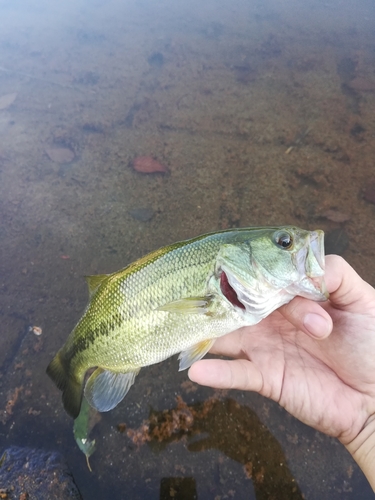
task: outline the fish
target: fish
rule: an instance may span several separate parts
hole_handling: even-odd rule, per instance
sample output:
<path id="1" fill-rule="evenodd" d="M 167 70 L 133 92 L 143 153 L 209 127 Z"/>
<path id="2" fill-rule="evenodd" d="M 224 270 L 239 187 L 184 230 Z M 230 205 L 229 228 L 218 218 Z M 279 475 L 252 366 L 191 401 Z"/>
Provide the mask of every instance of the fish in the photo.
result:
<path id="1" fill-rule="evenodd" d="M 318 301 L 325 301 L 328 297 L 324 279 L 324 232 L 320 230 L 310 231 L 291 226 L 276 227 L 254 227 L 229 229 L 202 235 L 163 247 L 139 259 L 117 272 L 86 277 L 89 290 L 89 302 L 81 318 L 47 368 L 47 373 L 61 391 L 63 404 L 67 413 L 75 419 L 79 414 L 83 395 L 92 407 L 101 412 L 109 411 L 118 405 L 128 392 L 141 368 L 157 363 L 179 353 L 179 370 L 185 370 L 208 352 L 217 338 L 246 325 L 254 325 L 297 295 Z"/>

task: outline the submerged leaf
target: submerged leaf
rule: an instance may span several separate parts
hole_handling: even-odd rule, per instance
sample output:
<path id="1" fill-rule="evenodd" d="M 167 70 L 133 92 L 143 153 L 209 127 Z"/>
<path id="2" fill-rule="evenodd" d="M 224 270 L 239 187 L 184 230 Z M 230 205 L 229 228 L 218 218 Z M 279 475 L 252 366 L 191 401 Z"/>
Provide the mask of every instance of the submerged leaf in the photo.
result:
<path id="1" fill-rule="evenodd" d="M 350 220 L 350 215 L 347 214 L 335 209 L 330 209 L 323 213 L 322 214 L 322 218 L 323 217 L 334 222 L 341 223 Z"/>
<path id="2" fill-rule="evenodd" d="M 167 173 L 168 169 L 165 165 L 156 160 L 150 156 L 139 156 L 134 159 L 131 164 L 133 169 L 138 172 L 146 174 L 155 173 L 159 172 L 162 173 Z"/>

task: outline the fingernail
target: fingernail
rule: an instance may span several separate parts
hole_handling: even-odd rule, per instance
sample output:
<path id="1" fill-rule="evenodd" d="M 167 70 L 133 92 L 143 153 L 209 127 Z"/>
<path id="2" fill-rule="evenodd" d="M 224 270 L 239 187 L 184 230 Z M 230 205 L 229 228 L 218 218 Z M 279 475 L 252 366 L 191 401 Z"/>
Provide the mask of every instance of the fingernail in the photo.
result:
<path id="1" fill-rule="evenodd" d="M 304 318 L 303 324 L 310 334 L 317 338 L 321 338 L 327 336 L 330 332 L 330 324 L 325 318 L 320 315 L 313 313 L 308 313 Z"/>

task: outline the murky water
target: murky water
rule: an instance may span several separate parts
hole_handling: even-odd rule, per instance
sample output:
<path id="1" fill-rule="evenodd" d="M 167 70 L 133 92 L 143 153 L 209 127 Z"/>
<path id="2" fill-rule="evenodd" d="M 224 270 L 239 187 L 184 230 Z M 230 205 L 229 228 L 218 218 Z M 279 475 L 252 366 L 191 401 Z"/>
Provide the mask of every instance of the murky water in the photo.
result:
<path id="1" fill-rule="evenodd" d="M 27 2 L 0 2 L 0 274 L 0 449 L 12 445 L 33 446 L 63 452 L 85 499 L 148 499 L 171 498 L 174 491 L 185 491 L 185 499 L 365 499 L 374 497 L 360 471 L 339 443 L 301 424 L 276 405 L 255 394 L 214 391 L 192 385 L 173 359 L 142 370 L 125 401 L 109 414 L 103 414 L 93 430 L 98 449 L 91 458 L 92 474 L 74 441 L 71 421 L 63 410 L 60 394 L 45 374 L 45 368 L 79 318 L 88 299 L 83 275 L 112 272 L 159 246 L 209 231 L 236 226 L 294 224 L 308 228 L 323 228 L 328 234 L 328 251 L 341 253 L 369 283 L 375 284 L 374 243 L 375 215 L 375 4 L 371 1 L 261 1 L 110 1 Z M 168 173 L 144 174 L 131 168 L 134 158 L 150 156 L 168 168 Z M 43 328 L 41 337 L 29 331 L 30 325 Z"/>

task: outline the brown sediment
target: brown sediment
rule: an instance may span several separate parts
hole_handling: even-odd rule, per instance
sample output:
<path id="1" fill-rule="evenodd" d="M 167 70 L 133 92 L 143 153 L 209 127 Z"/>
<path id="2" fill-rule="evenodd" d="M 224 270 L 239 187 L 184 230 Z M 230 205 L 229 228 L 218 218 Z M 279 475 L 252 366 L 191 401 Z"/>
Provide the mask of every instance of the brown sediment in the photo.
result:
<path id="1" fill-rule="evenodd" d="M 302 495 L 289 470 L 281 446 L 259 419 L 253 411 L 230 398 L 223 399 L 212 397 L 203 402 L 189 405 L 180 396 L 176 396 L 177 404 L 175 408 L 162 411 L 151 411 L 149 419 L 144 421 L 139 428 L 126 430 L 127 435 L 138 448 L 147 442 L 151 446 L 158 448 L 175 441 L 186 439 L 188 451 L 197 452 L 216 448 L 232 459 L 242 464 L 245 478 L 253 480 L 257 499 L 274 499 L 278 498 L 303 499 Z"/>
<path id="2" fill-rule="evenodd" d="M 6 423 L 13 414 L 13 409 L 17 402 L 20 395 L 24 388 L 23 386 L 19 386 L 21 387 L 16 387 L 12 392 L 8 393 L 8 400 L 6 404 L 5 409 L 1 412 L 3 413 L 0 417 L 0 422 L 1 422 L 5 425 Z"/>

